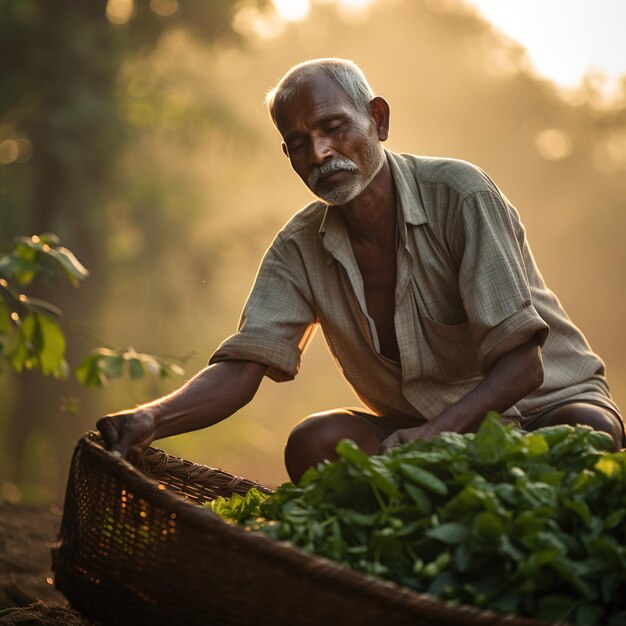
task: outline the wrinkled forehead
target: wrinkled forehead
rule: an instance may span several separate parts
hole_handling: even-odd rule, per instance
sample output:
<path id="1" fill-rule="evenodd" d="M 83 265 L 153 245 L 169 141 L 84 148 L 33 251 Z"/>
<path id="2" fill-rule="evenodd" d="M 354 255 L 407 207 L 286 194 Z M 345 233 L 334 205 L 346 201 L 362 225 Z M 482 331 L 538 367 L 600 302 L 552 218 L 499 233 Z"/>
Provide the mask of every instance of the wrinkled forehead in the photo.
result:
<path id="1" fill-rule="evenodd" d="M 286 95 L 277 101 L 275 107 L 275 115 L 278 128 L 283 136 L 288 128 L 299 122 L 305 122 L 309 119 L 321 115 L 328 115 L 334 112 L 356 113 L 356 107 L 344 89 L 337 84 L 332 78 L 318 69 L 299 78 L 296 84 L 292 85 Z"/>

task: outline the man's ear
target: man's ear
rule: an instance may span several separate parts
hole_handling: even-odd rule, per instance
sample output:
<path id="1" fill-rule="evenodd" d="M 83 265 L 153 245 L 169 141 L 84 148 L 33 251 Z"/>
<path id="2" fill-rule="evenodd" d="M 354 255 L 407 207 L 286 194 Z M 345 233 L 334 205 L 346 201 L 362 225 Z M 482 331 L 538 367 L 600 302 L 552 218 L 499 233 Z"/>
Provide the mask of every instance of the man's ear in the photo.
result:
<path id="1" fill-rule="evenodd" d="M 282 142 L 281 145 L 282 150 L 284 154 L 288 159 L 289 157 L 289 155 L 287 146 L 285 142 Z"/>
<path id="2" fill-rule="evenodd" d="M 385 99 L 379 96 L 375 96 L 370 102 L 369 105 L 370 114 L 375 123 L 379 141 L 385 141 L 388 137 L 389 133 L 390 113 L 390 109 L 389 105 Z"/>

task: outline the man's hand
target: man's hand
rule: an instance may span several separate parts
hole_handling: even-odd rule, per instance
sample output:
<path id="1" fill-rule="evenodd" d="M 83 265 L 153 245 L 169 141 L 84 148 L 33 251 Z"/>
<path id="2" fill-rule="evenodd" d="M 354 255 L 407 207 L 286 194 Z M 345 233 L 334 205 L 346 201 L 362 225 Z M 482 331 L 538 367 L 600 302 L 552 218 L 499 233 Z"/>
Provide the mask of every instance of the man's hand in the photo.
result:
<path id="1" fill-rule="evenodd" d="M 96 425 L 98 429 L 102 434 L 112 454 L 121 458 L 127 458 L 131 461 L 136 463 L 141 455 L 156 437 L 156 431 L 155 418 L 150 408 L 143 408 L 134 410 L 124 411 L 106 416 L 100 419 Z"/>
<path id="2" fill-rule="evenodd" d="M 479 384 L 465 396 L 428 422 L 418 427 L 398 430 L 382 442 L 379 452 L 383 453 L 398 445 L 419 439 L 430 441 L 443 431 L 461 433 L 476 432 L 486 414 L 492 410 L 503 413 L 543 383 L 543 366 L 541 356 L 541 350 L 538 337 L 534 336 L 527 342 L 501 356 Z"/>
<path id="3" fill-rule="evenodd" d="M 268 366 L 254 361 L 223 361 L 203 369 L 179 389 L 164 397 L 135 409 L 119 412 L 105 416 L 96 423 L 113 454 L 136 462 L 152 441 L 211 426 L 233 414 L 253 398 Z"/>
<path id="4" fill-rule="evenodd" d="M 378 452 L 382 454 L 394 447 L 419 439 L 429 442 L 438 435 L 442 431 L 432 422 L 428 422 L 418 427 L 401 429 L 394 432 L 382 442 Z"/>

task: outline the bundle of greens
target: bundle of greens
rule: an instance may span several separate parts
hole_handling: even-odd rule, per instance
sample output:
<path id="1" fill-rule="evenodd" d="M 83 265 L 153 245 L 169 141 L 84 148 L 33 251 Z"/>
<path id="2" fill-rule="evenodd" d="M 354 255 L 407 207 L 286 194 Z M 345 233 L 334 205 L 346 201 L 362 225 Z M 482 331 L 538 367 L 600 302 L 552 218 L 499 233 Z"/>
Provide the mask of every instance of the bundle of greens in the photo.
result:
<path id="1" fill-rule="evenodd" d="M 588 625 L 601 624 L 626 625 L 626 452 L 610 453 L 611 437 L 582 427 L 556 426 L 528 434 L 503 424 L 497 414 L 489 414 L 476 434 L 443 433 L 430 443 L 416 441 L 391 450 L 383 455 L 369 457 L 348 439 L 338 443 L 339 460 L 310 469 L 297 486 L 286 482 L 271 497 L 252 489 L 245 497 L 219 498 L 209 504 L 223 518 L 359 570 L 452 602 L 505 612 Z"/>

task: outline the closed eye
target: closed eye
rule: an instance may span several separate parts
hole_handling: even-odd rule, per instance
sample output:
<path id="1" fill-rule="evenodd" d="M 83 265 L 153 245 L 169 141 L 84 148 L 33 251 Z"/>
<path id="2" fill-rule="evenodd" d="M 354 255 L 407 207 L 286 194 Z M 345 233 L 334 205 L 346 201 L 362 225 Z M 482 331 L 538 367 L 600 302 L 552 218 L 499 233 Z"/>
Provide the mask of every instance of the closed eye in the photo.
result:
<path id="1" fill-rule="evenodd" d="M 338 130 L 343 126 L 343 122 L 334 122 L 336 123 L 325 124 L 323 128 L 325 132 L 329 132 L 330 133 L 334 132 Z"/>
<path id="2" fill-rule="evenodd" d="M 286 143 L 289 154 L 302 150 L 306 144 L 306 140 L 303 138 L 295 138 L 287 141 Z"/>

